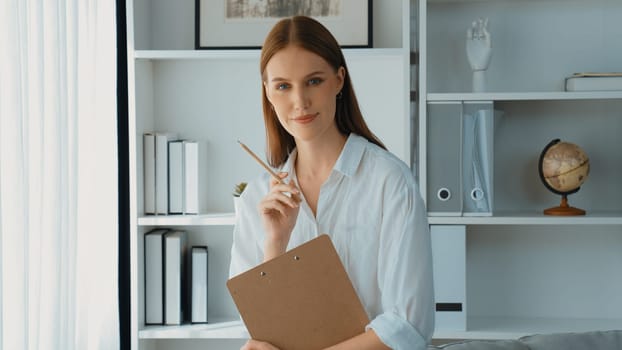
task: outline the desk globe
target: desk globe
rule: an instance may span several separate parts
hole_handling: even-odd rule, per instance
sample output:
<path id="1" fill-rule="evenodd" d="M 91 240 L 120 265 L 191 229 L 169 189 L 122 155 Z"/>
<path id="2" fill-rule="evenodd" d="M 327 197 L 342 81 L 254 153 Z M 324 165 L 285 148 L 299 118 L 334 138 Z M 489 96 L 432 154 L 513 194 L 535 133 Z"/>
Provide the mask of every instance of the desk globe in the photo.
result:
<path id="1" fill-rule="evenodd" d="M 562 196 L 560 206 L 549 208 L 544 210 L 544 215 L 557 215 L 564 216 L 585 215 L 585 210 L 569 206 L 567 200 L 567 196 L 577 192 L 588 177 L 589 171 L 589 158 L 581 148 L 575 144 L 554 139 L 544 148 L 540 156 L 539 167 L 539 175 L 545 187 L 554 193 Z"/>

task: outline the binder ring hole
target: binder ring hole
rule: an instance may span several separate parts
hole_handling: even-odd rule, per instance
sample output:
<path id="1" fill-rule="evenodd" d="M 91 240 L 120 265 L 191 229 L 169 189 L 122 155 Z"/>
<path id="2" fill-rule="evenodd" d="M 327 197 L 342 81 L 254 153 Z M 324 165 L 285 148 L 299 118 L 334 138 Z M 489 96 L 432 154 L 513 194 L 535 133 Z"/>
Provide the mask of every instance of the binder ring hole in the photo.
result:
<path id="1" fill-rule="evenodd" d="M 437 195 L 438 199 L 442 201 L 446 201 L 450 199 L 451 197 L 451 193 L 449 189 L 445 188 L 442 188 L 438 190 Z"/>
<path id="2" fill-rule="evenodd" d="M 261 271 L 260 274 L 260 276 L 265 276 L 266 274 L 266 272 Z"/>
<path id="3" fill-rule="evenodd" d="M 297 256 L 292 257 L 295 259 L 293 260 L 300 260 L 300 258 L 301 257 Z"/>
<path id="4" fill-rule="evenodd" d="M 470 195 L 473 200 L 478 201 L 484 199 L 484 191 L 480 188 L 475 188 L 472 190 Z"/>

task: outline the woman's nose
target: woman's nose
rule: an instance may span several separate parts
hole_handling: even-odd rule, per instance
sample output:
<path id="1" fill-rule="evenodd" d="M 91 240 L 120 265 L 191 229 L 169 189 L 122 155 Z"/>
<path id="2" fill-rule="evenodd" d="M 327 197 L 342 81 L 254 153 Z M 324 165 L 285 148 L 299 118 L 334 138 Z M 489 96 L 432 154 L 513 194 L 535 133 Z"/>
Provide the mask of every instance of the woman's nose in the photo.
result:
<path id="1" fill-rule="evenodd" d="M 293 101 L 295 109 L 302 110 L 307 109 L 310 105 L 310 101 L 308 91 L 305 91 L 307 90 L 303 88 L 299 88 L 294 90 L 293 97 L 294 101 Z"/>

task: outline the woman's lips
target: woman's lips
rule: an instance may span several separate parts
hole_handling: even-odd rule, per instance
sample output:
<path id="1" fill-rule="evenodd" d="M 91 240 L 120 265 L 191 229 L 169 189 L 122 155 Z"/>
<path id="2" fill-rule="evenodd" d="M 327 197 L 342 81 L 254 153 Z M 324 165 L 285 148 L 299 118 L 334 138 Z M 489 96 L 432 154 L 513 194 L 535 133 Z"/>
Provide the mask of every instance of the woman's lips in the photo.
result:
<path id="1" fill-rule="evenodd" d="M 319 114 L 320 113 L 316 113 L 314 114 L 310 114 L 293 118 L 293 121 L 300 124 L 306 124 L 312 122 Z"/>

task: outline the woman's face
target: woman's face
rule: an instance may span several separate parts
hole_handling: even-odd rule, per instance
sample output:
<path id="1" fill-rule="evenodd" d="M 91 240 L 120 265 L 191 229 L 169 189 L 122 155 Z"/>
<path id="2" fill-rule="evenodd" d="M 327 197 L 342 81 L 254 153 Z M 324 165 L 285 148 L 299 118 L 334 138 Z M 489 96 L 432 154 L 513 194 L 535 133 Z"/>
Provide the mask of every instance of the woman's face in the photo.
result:
<path id="1" fill-rule="evenodd" d="M 296 46 L 288 46 L 275 54 L 266 65 L 264 86 L 267 97 L 274 109 L 282 126 L 297 140 L 314 140 L 337 130 L 335 119 L 337 94 L 342 90 L 345 70 L 342 66 L 336 71 L 320 56 Z"/>

